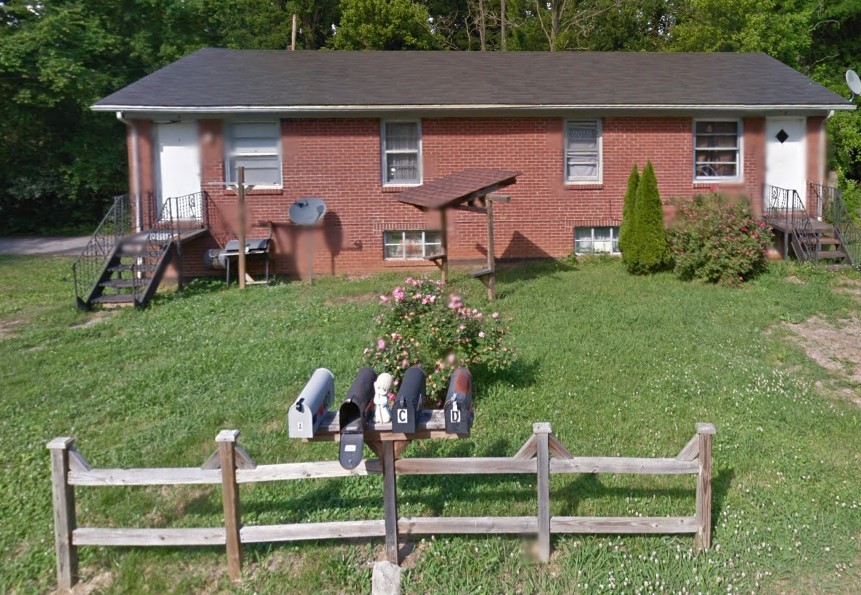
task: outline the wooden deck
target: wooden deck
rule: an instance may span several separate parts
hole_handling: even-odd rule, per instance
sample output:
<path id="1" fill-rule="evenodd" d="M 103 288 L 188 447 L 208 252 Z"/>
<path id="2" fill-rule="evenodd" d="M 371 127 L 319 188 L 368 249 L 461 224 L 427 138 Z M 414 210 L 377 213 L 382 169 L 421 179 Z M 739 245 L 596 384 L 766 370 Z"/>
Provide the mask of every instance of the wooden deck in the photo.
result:
<path id="1" fill-rule="evenodd" d="M 786 216 L 774 217 L 766 216 L 765 220 L 774 230 L 784 233 L 790 232 L 795 228 L 801 227 L 802 224 L 809 215 L 805 212 L 799 212 L 794 220 L 788 220 Z M 824 222 L 817 220 L 814 218 L 810 218 L 811 226 L 811 230 L 816 233 L 833 231 L 833 226 Z"/>

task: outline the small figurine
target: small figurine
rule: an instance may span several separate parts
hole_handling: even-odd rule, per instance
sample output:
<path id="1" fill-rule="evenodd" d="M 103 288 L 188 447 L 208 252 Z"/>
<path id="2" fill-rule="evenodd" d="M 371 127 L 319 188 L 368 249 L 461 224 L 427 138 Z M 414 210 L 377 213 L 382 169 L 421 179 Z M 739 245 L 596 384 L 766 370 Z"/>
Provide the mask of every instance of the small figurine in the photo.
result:
<path id="1" fill-rule="evenodd" d="M 391 420 L 391 411 L 389 405 L 389 396 L 393 383 L 393 375 L 386 373 L 380 373 L 374 384 L 375 395 L 374 396 L 375 413 L 374 418 L 375 423 L 389 423 Z"/>

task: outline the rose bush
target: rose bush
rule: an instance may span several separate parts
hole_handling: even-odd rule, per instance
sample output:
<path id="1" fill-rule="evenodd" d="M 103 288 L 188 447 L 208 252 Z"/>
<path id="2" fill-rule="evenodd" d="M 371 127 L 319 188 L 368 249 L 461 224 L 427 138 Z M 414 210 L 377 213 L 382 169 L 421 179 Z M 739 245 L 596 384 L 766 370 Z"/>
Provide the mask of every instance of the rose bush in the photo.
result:
<path id="1" fill-rule="evenodd" d="M 685 280 L 698 279 L 705 281 L 733 285 L 739 285 L 757 274 L 765 267 L 767 260 L 767 251 L 771 245 L 771 229 L 765 222 L 754 217 L 747 199 L 732 199 L 718 192 L 713 192 L 707 195 L 698 195 L 694 199 L 673 201 L 677 208 L 676 218 L 669 230 L 668 240 L 675 263 L 675 272 L 678 277 Z"/>
<path id="2" fill-rule="evenodd" d="M 402 286 L 395 287 L 390 295 L 379 296 L 384 311 L 375 319 L 379 331 L 371 346 L 364 350 L 363 364 L 371 366 L 379 373 L 388 372 L 394 375 L 396 387 L 407 368 L 414 365 L 422 366 L 427 375 L 427 396 L 434 406 L 439 406 L 444 398 L 452 370 L 458 366 L 465 366 L 475 373 L 479 368 L 493 373 L 509 368 L 515 356 L 507 341 L 509 329 L 498 312 L 487 314 L 475 308 L 469 308 L 458 295 L 445 293 L 445 285 L 440 281 L 408 277 Z"/>

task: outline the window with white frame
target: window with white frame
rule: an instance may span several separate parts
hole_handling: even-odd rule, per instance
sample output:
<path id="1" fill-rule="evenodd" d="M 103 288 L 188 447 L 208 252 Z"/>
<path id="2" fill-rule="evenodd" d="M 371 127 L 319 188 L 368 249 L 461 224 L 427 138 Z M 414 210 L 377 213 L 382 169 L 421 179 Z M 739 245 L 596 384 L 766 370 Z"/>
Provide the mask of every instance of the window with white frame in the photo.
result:
<path id="1" fill-rule="evenodd" d="M 245 183 L 257 186 L 282 186 L 282 179 L 280 141 L 280 126 L 278 121 L 232 122 L 227 124 L 225 141 L 226 161 L 225 173 L 227 182 L 236 182 L 238 178 L 238 167 L 245 167 Z"/>
<path id="2" fill-rule="evenodd" d="M 386 260 L 400 260 L 423 259 L 442 252 L 441 235 L 440 230 L 390 230 L 384 232 L 384 256 Z"/>
<path id="3" fill-rule="evenodd" d="M 565 125 L 565 171 L 566 181 L 571 183 L 586 182 L 601 182 L 601 120 L 568 120 Z"/>
<path id="4" fill-rule="evenodd" d="M 419 121 L 383 121 L 381 133 L 382 155 L 382 179 L 384 185 L 413 185 L 421 183 L 421 133 Z"/>
<path id="5" fill-rule="evenodd" d="M 694 171 L 696 179 L 738 179 L 740 175 L 741 153 L 741 126 L 739 120 L 696 120 L 694 124 Z"/>
<path id="6" fill-rule="evenodd" d="M 619 227 L 604 226 L 602 227 L 575 227 L 575 254 L 597 254 L 601 253 L 614 254 L 619 253 L 618 242 Z"/>

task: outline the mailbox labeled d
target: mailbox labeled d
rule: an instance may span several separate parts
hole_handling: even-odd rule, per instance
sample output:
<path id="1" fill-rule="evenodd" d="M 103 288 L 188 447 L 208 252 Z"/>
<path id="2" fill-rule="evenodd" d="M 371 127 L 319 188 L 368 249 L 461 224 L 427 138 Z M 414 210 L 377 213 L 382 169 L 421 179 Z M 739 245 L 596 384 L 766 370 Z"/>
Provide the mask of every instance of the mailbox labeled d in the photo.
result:
<path id="1" fill-rule="evenodd" d="M 452 374 L 444 406 L 446 432 L 452 434 L 469 434 L 474 419 L 472 378 L 470 372 L 465 368 L 456 368 Z"/>

